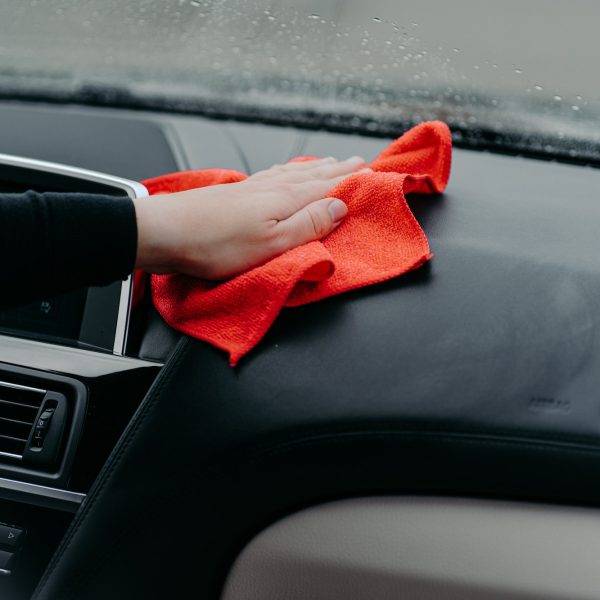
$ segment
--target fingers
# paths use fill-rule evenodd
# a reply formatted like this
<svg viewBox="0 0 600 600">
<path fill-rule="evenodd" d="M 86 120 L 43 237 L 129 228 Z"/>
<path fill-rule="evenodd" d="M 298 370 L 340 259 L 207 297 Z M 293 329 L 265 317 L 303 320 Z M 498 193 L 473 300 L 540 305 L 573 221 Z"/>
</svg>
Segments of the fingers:
<svg viewBox="0 0 600 600">
<path fill-rule="evenodd" d="M 249 177 L 252 179 L 263 179 L 277 177 L 287 174 L 313 170 L 319 166 L 339 162 L 333 157 L 329 156 L 321 159 L 309 160 L 298 162 L 290 162 L 283 164 L 274 165 L 268 169 L 257 172 Z"/>
<path fill-rule="evenodd" d="M 350 174 L 365 164 L 365 160 L 357 155 L 343 161 L 339 161 L 332 163 L 328 163 L 315 166 L 313 169 L 301 172 L 287 173 L 284 180 L 291 183 L 301 183 L 312 180 L 321 179 L 330 179 L 341 176 Z"/>
<path fill-rule="evenodd" d="M 319 199 L 326 197 L 332 189 L 351 175 L 371 172 L 371 169 L 367 168 L 358 171 L 354 171 L 333 177 L 324 179 L 313 179 L 290 185 L 289 190 L 288 197 L 286 202 L 275 202 L 270 208 L 279 220 L 285 219 L 306 206 Z"/>
<path fill-rule="evenodd" d="M 365 160 L 360 157 L 354 156 L 343 161 L 339 161 L 332 157 L 301 162 L 294 162 L 281 165 L 276 165 L 267 170 L 252 175 L 250 179 L 261 180 L 270 179 L 289 183 L 302 181 L 314 178 L 328 178 L 351 172 L 364 164 Z"/>
<path fill-rule="evenodd" d="M 282 221 L 289 218 L 296 212 L 315 201 L 328 196 L 333 188 L 349 176 L 363 173 L 372 172 L 372 169 L 366 168 L 358 171 L 354 171 L 326 179 L 309 179 L 294 183 L 274 184 L 272 190 L 268 190 L 269 193 L 264 195 L 262 205 L 265 215 L 272 219 Z"/>
<path fill-rule="evenodd" d="M 277 244 L 279 252 L 284 252 L 297 246 L 325 237 L 342 222 L 348 211 L 345 203 L 338 199 L 332 198 L 326 198 L 312 202 L 288 218 L 277 223 Z"/>
</svg>

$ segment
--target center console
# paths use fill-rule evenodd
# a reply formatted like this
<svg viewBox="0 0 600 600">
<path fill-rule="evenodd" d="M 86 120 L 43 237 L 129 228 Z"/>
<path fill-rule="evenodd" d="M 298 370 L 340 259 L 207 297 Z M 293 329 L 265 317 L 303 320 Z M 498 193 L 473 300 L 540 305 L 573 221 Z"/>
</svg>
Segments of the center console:
<svg viewBox="0 0 600 600">
<path fill-rule="evenodd" d="M 68 526 L 103 465 L 162 366 L 160 360 L 138 359 L 141 333 L 147 323 L 149 306 L 143 302 L 132 312 L 133 281 L 131 277 L 104 287 L 92 287 L 38 300 L 26 305 L 0 310 L 0 599 L 13 600 L 29 598 Z M 177 169 L 166 134 L 152 122 L 131 122 L 99 116 L 74 116 L 66 119 L 59 111 L 46 111 L 12 106 L 0 111 L 0 193 L 17 193 L 25 191 L 80 192 L 134 198 L 147 195 L 146 189 L 134 180 L 143 178 L 141 163 L 146 162 L 150 175 Z M 121 156 L 119 177 L 89 169 L 114 171 L 115 154 Z M 93 139 L 102 139 L 105 151 L 99 156 Z M 132 151 L 139 144 L 146 145 L 143 153 Z M 55 161 L 71 161 L 77 166 L 67 166 Z"/>
</svg>

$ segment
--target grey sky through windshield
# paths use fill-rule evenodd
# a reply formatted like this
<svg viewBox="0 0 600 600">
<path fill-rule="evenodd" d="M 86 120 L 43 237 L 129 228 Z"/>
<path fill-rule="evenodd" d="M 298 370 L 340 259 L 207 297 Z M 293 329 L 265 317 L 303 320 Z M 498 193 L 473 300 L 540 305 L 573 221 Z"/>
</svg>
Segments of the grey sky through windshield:
<svg viewBox="0 0 600 600">
<path fill-rule="evenodd" d="M 454 0 L 374 0 L 368 3 L 351 0 L 269 2 L 258 0 L 139 0 L 135 2 L 78 0 L 17 2 L 0 0 L 0 88 L 53 89 L 65 93 L 91 84 L 127 90 L 140 97 L 236 104 L 243 110 L 251 106 L 270 111 L 290 109 L 365 117 L 367 131 L 390 119 L 410 121 L 440 117 L 459 129 L 483 129 L 499 132 L 522 131 L 595 144 L 600 140 L 596 125 L 600 98 L 600 84 L 595 76 L 596 25 L 600 17 L 600 4 L 592 0 L 555 1 L 533 0 Z"/>
</svg>

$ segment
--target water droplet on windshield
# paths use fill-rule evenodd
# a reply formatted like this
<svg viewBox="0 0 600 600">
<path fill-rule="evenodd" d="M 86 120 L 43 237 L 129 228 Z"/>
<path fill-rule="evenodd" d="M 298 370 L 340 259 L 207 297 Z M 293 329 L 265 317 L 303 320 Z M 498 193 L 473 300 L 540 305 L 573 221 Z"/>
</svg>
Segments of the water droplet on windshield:
<svg viewBox="0 0 600 600">
<path fill-rule="evenodd" d="M 584 99 L 583 98 L 581 95 L 577 95 L 576 98 L 576 100 L 580 101 Z"/>
<path fill-rule="evenodd" d="M 381 23 L 383 22 L 381 18 L 379 17 L 375 17 L 374 16 L 373 21 L 377 23 Z"/>
<path fill-rule="evenodd" d="M 521 74 L 523 73 L 522 69 L 516 68 L 514 72 L 517 74 Z"/>
<path fill-rule="evenodd" d="M 553 98 L 554 100 L 558 102 L 562 101 L 562 97 L 558 95 L 554 95 Z"/>
<path fill-rule="evenodd" d="M 544 88 L 541 85 L 537 84 L 534 87 L 534 89 L 537 91 L 543 91 Z"/>
<path fill-rule="evenodd" d="M 310 19 L 316 20 L 321 18 L 319 14 L 314 13 L 312 14 L 311 14 L 307 17 Z"/>
<path fill-rule="evenodd" d="M 572 105 L 572 107 L 571 107 L 573 111 L 579 111 L 580 109 L 580 107 L 576 105 Z"/>
<path fill-rule="evenodd" d="M 460 52 L 460 49 L 458 48 L 453 48 L 453 52 L 458 53 Z"/>
</svg>

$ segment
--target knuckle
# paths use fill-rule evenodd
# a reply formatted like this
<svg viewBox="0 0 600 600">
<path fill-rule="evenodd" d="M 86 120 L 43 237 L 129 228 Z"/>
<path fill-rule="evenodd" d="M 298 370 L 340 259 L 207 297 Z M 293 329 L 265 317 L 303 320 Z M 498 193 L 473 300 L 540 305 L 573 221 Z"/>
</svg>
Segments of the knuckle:
<svg viewBox="0 0 600 600">
<path fill-rule="evenodd" d="M 326 178 L 330 176 L 333 170 L 334 169 L 330 166 L 321 166 L 315 169 L 314 168 L 313 174 L 318 178 L 322 178 L 320 179 Z"/>
<path fill-rule="evenodd" d="M 328 224 L 322 212 L 310 206 L 307 210 L 308 216 L 310 221 L 311 231 L 314 234 L 315 238 L 320 238 L 324 236 L 327 232 L 328 228 Z"/>
<path fill-rule="evenodd" d="M 298 191 L 293 183 L 287 182 L 279 182 L 277 185 L 277 192 L 281 195 L 286 197 L 293 200 L 296 196 Z"/>
<path fill-rule="evenodd" d="M 277 222 L 273 222 L 267 229 L 264 239 L 264 242 L 268 250 L 273 254 L 278 253 L 284 250 L 286 245 L 286 239 L 285 230 L 281 228 Z"/>
</svg>

